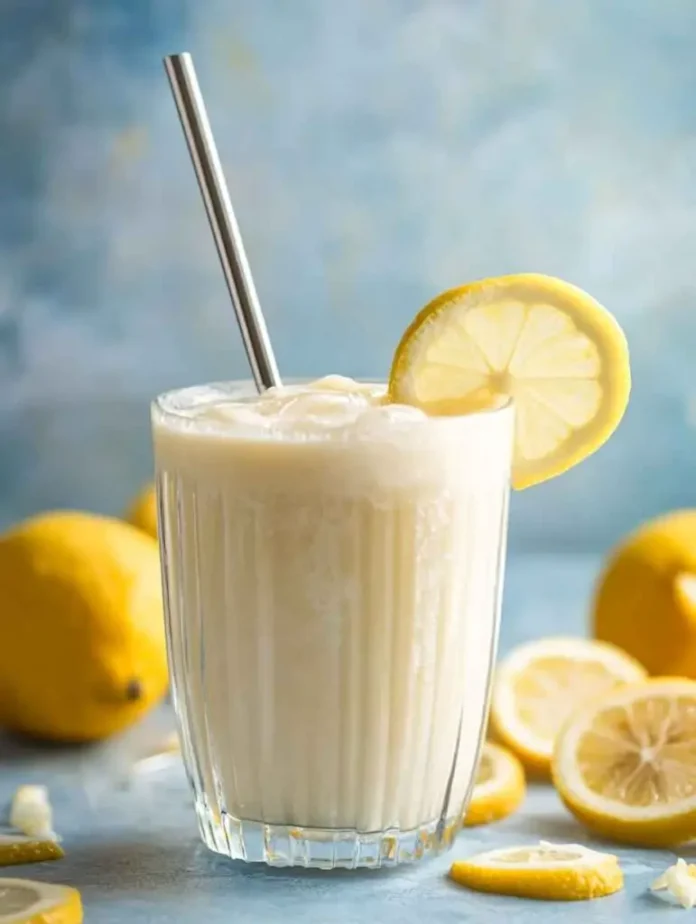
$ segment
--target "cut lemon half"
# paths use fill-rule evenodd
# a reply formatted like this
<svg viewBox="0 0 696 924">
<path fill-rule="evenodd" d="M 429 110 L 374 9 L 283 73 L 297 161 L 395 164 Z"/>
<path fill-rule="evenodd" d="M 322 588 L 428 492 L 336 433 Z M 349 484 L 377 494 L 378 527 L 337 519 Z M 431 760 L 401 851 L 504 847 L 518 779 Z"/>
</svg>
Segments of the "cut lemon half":
<svg viewBox="0 0 696 924">
<path fill-rule="evenodd" d="M 599 448 L 615 430 L 625 411 L 631 386 L 628 349 L 624 334 L 613 316 L 585 292 L 566 282 L 539 274 L 523 274 L 482 280 L 444 292 L 426 305 L 408 328 L 396 350 L 390 375 L 389 396 L 393 402 L 420 406 L 433 415 L 460 414 L 500 405 L 512 397 L 516 415 L 512 484 L 519 489 L 547 480 L 569 469 Z"/>
<path fill-rule="evenodd" d="M 549 776 L 556 737 L 567 718 L 578 706 L 622 684 L 638 681 L 647 676 L 644 668 L 636 661 L 611 644 L 570 637 L 542 639 L 518 647 L 505 658 L 497 669 L 491 704 L 491 730 L 494 737 L 517 755 L 529 771 L 537 775 Z"/>
<path fill-rule="evenodd" d="M 518 809 L 525 797 L 526 789 L 524 770 L 519 760 L 507 748 L 488 742 L 484 745 L 479 765 L 475 784 L 464 822 L 468 826 L 482 825 L 503 819 Z"/>
<path fill-rule="evenodd" d="M 549 900 L 584 900 L 606 896 L 619 891 L 623 885 L 623 877 L 617 858 L 613 855 L 596 851 L 580 845 L 556 845 L 541 841 L 539 845 L 504 848 L 483 853 L 451 865 L 450 876 L 454 881 L 473 890 L 520 897 Z"/>
<path fill-rule="evenodd" d="M 83 919 L 81 898 L 78 891 L 68 887 L 20 879 L 0 878 L 0 924 L 80 924 Z"/>
<path fill-rule="evenodd" d="M 46 840 L 17 834 L 0 834 L 0 866 L 23 864 L 59 859 L 65 855 L 58 842 L 50 839 Z"/>
<path fill-rule="evenodd" d="M 553 780 L 561 797 L 572 813 L 592 830 L 617 841 L 648 846 L 671 846 L 696 837 L 696 682 L 683 679 L 654 679 L 612 691 L 599 700 L 587 705 L 572 717 L 558 737 L 553 760 Z"/>
</svg>

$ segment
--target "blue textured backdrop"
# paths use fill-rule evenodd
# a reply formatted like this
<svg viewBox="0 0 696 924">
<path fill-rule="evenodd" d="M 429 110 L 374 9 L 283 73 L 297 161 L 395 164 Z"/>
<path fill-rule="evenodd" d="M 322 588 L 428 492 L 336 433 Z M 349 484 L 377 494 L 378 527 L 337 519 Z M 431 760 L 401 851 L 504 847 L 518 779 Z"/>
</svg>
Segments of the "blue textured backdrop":
<svg viewBox="0 0 696 924">
<path fill-rule="evenodd" d="M 694 380 L 696 247 L 696 4 L 691 0 L 586 0 L 583 4 L 530 0 L 3 0 L 0 21 L 0 526 L 43 506 L 82 505 L 117 512 L 149 471 L 147 400 L 164 387 L 245 374 L 245 363 L 159 59 L 163 53 L 187 47 L 194 52 L 282 370 L 287 374 L 384 374 L 401 328 L 427 298 L 447 286 L 486 274 L 536 269 L 565 277 L 587 288 L 615 312 L 629 333 L 636 385 L 628 418 L 611 444 L 574 474 L 515 498 L 512 536 L 519 545 L 603 546 L 645 516 L 671 506 L 696 503 L 696 386 Z"/>
</svg>

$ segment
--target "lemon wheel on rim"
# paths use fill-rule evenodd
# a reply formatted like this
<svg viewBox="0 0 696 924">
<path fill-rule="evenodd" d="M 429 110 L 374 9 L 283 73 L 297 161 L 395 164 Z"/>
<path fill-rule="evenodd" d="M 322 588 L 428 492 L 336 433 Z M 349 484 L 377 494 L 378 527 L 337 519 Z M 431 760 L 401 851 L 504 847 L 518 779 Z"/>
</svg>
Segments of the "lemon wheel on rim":
<svg viewBox="0 0 696 924">
<path fill-rule="evenodd" d="M 390 375 L 389 396 L 394 402 L 421 406 L 431 414 L 460 414 L 496 406 L 512 398 L 517 411 L 512 483 L 515 488 L 525 488 L 563 473 L 598 449 L 618 426 L 627 405 L 630 389 L 630 368 L 626 338 L 614 317 L 588 294 L 565 281 L 538 274 L 521 274 L 477 281 L 442 293 L 425 306 L 408 328 L 395 352 Z"/>
</svg>

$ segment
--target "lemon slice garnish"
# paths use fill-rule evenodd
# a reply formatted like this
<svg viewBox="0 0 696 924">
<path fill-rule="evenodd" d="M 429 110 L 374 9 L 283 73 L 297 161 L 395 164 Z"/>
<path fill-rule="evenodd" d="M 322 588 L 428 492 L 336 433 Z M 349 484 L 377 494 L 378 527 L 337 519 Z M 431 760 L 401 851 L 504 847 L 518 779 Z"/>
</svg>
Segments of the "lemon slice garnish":
<svg viewBox="0 0 696 924">
<path fill-rule="evenodd" d="M 671 846 L 696 837 L 696 682 L 683 679 L 654 679 L 615 690 L 583 708 L 573 716 L 558 736 L 553 761 L 553 779 L 561 797 L 572 812 L 592 830 L 618 841 L 651 846 Z"/>
<path fill-rule="evenodd" d="M 503 819 L 518 809 L 525 797 L 526 789 L 524 770 L 519 760 L 508 749 L 487 741 L 484 745 L 478 768 L 476 780 L 471 799 L 465 817 L 464 825 L 471 826 L 485 824 Z"/>
<path fill-rule="evenodd" d="M 20 879 L 0 878 L 0 924 L 37 924 L 37 922 L 55 922 L 55 924 L 80 924 L 83 919 L 81 899 L 78 891 L 68 887 Z"/>
<path fill-rule="evenodd" d="M 623 876 L 616 857 L 610 854 L 599 852 L 580 845 L 556 845 L 541 841 L 539 845 L 504 848 L 483 853 L 451 865 L 450 876 L 456 882 L 473 890 L 528 898 L 552 900 L 581 900 L 602 897 L 620 890 L 623 885 Z"/>
<path fill-rule="evenodd" d="M 529 643 L 515 649 L 502 661 L 496 673 L 491 704 L 491 726 L 494 737 L 513 750 L 531 772 L 545 776 L 549 774 L 556 736 L 572 711 L 580 705 L 622 684 L 632 683 L 644 678 L 647 674 L 640 664 L 615 646 L 579 638 L 548 638 Z"/>
<path fill-rule="evenodd" d="M 388 391 L 393 402 L 418 405 L 432 414 L 457 414 L 496 406 L 512 397 L 517 412 L 512 483 L 515 488 L 524 488 L 563 473 L 598 449 L 618 426 L 627 404 L 630 388 L 628 348 L 622 330 L 609 312 L 582 290 L 560 280 L 534 273 L 486 279 L 444 292 L 426 306 L 407 329 L 394 355 Z"/>
<path fill-rule="evenodd" d="M 16 834 L 0 834 L 0 866 L 23 864 L 59 859 L 64 856 L 63 850 L 55 840 L 47 839 L 41 839 L 34 837 Z"/>
</svg>

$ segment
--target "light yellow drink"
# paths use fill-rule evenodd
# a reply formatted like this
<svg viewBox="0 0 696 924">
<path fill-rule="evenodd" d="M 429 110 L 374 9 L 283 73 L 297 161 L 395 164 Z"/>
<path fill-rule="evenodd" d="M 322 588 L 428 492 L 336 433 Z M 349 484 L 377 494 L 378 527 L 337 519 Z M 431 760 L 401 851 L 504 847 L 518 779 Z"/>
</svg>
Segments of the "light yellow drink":
<svg viewBox="0 0 696 924">
<path fill-rule="evenodd" d="M 187 767 L 192 781 L 202 835 L 210 847 L 233 856 L 275 863 L 329 866 L 378 865 L 416 858 L 449 842 L 458 829 L 479 752 L 496 638 L 512 447 L 512 407 L 458 417 L 429 417 L 416 407 L 386 404 L 383 387 L 334 377 L 255 395 L 240 385 L 209 386 L 167 394 L 154 405 L 153 422 L 171 669 Z"/>
</svg>

